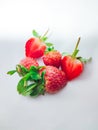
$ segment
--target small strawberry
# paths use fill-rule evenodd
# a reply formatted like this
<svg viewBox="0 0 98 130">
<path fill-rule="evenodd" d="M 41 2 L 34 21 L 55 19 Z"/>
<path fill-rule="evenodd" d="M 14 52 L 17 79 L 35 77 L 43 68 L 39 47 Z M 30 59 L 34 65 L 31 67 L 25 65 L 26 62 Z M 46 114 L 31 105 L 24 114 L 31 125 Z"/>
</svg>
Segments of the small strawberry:
<svg viewBox="0 0 98 130">
<path fill-rule="evenodd" d="M 65 88 L 65 86 L 67 83 L 67 81 L 65 73 L 61 70 L 60 70 L 57 68 L 53 66 L 46 66 L 43 70 L 42 68 L 42 72 L 45 71 L 44 79 L 45 81 L 44 87 L 45 85 L 45 91 L 48 93 L 55 93 L 62 89 L 64 86 Z"/>
<path fill-rule="evenodd" d="M 42 56 L 43 56 L 44 53 L 46 49 L 46 45 L 45 42 L 47 39 L 46 34 L 48 33 L 48 29 L 47 32 L 42 36 L 40 36 L 34 29 L 33 31 L 33 35 L 36 37 L 31 38 L 26 42 L 25 47 L 25 53 L 27 57 L 38 58 Z"/>
<path fill-rule="evenodd" d="M 76 46 L 73 53 L 71 54 L 73 55 L 68 55 L 63 57 L 61 63 L 61 67 L 62 69 L 66 74 L 68 80 L 71 80 L 77 77 L 83 72 L 84 68 L 84 62 L 86 62 L 90 60 L 91 60 L 91 58 L 89 59 L 84 59 L 81 57 L 76 57 L 76 56 L 79 51 L 78 48 L 77 50 L 80 40 L 80 36 L 77 42 Z"/>
<path fill-rule="evenodd" d="M 39 66 L 38 62 L 33 58 L 27 57 L 25 58 L 20 61 L 20 65 L 21 65 L 28 69 L 29 70 L 31 66 Z"/>
<path fill-rule="evenodd" d="M 61 64 L 61 58 L 62 56 L 60 52 L 56 50 L 54 50 L 53 44 L 49 44 L 48 42 L 47 50 L 44 55 L 43 57 L 43 61 L 45 65 L 54 66 L 58 68 L 59 68 L 59 67 Z M 47 45 L 47 44 L 46 43 L 46 45 Z"/>
</svg>

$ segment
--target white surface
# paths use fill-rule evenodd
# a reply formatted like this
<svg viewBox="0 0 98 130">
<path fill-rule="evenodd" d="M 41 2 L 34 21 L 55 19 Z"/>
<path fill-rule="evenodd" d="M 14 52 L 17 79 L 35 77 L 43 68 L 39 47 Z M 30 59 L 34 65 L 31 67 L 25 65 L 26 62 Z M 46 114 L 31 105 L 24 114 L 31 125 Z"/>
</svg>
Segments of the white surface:
<svg viewBox="0 0 98 130">
<path fill-rule="evenodd" d="M 98 79 L 98 25 L 97 27 L 98 19 L 97 13 L 98 11 L 98 0 L 36 0 L 23 0 L 25 1 L 17 0 L 18 1 L 10 0 L 2 0 L 0 3 L 0 61 L 0 98 L 0 130 L 62 130 L 98 130 L 98 87 L 97 83 Z M 10 77 L 5 73 L 9 70 L 14 69 L 15 65 L 24 57 L 24 46 L 27 39 L 31 37 L 31 33 L 32 29 L 36 29 L 40 32 L 44 32 L 49 26 L 50 30 L 50 41 L 55 43 L 56 48 L 63 52 L 63 51 L 67 51 L 71 52 L 74 47 L 76 41 L 79 35 L 82 39 L 79 46 L 80 50 L 80 54 L 85 57 L 92 56 L 93 59 L 91 63 L 87 64 L 83 73 L 80 77 L 68 83 L 68 85 L 63 90 L 58 93 L 54 95 L 49 95 L 41 96 L 35 99 L 18 95 L 16 88 L 17 83 L 20 78 L 16 75 Z"/>
</svg>

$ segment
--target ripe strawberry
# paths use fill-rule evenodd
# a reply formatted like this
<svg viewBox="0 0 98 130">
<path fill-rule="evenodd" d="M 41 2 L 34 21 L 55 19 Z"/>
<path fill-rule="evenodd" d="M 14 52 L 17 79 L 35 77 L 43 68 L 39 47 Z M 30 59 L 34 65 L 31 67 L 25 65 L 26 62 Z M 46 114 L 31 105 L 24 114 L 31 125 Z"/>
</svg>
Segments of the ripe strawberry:
<svg viewBox="0 0 98 130">
<path fill-rule="evenodd" d="M 59 68 L 59 67 L 61 63 L 61 57 L 62 57 L 60 53 L 61 52 L 59 52 L 55 50 L 47 52 L 46 52 L 43 57 L 43 61 L 45 65 L 49 65 L 54 66 Z"/>
<path fill-rule="evenodd" d="M 47 66 L 43 69 L 41 70 L 44 71 L 45 69 L 45 76 L 44 74 L 45 84 L 45 91 L 48 93 L 55 93 L 62 89 L 64 86 L 65 88 L 65 86 L 67 83 L 67 81 L 65 73 L 61 70 L 60 70 L 57 68 L 53 66 Z"/>
<path fill-rule="evenodd" d="M 83 63 L 79 60 L 75 58 L 74 58 L 71 56 L 66 56 L 62 59 L 62 63 L 61 67 L 62 65 L 62 70 L 66 73 L 68 81 L 69 80 L 71 80 L 79 76 L 82 72 L 84 68 L 84 67 Z"/>
<path fill-rule="evenodd" d="M 26 42 L 25 47 L 25 53 L 27 57 L 35 58 L 39 58 L 39 57 L 43 56 L 44 53 L 46 49 L 46 41 L 48 38 L 46 36 L 49 30 L 46 31 L 44 35 L 40 36 L 34 29 L 32 32 L 34 37 L 31 38 Z"/>
<path fill-rule="evenodd" d="M 61 67 L 62 69 L 66 74 L 68 80 L 71 80 L 77 77 L 83 72 L 84 68 L 84 64 L 83 63 L 88 61 L 92 58 L 88 59 L 84 59 L 81 57 L 76 57 L 76 56 L 79 51 L 78 48 L 77 50 L 80 40 L 80 36 L 79 38 L 76 45 L 75 49 L 72 55 L 68 55 L 63 57 L 61 63 Z"/>
<path fill-rule="evenodd" d="M 39 66 L 39 65 L 35 59 L 28 57 L 25 58 L 20 61 L 20 65 L 24 66 L 25 68 L 30 69 L 31 66 L 37 66 L 35 67 Z"/>
<path fill-rule="evenodd" d="M 26 42 L 25 49 L 26 55 L 27 57 L 38 58 L 42 56 L 43 55 L 46 48 L 46 46 L 44 42 L 42 41 L 40 40 L 42 39 L 36 38 L 31 38 Z"/>
</svg>

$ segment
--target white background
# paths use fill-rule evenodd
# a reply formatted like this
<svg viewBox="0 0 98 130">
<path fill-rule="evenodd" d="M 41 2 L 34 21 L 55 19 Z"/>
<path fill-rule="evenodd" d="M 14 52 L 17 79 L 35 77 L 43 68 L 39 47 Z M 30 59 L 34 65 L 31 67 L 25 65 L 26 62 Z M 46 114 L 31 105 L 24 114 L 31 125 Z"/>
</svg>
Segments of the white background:
<svg viewBox="0 0 98 130">
<path fill-rule="evenodd" d="M 62 130 L 98 130 L 98 87 L 97 83 L 98 79 L 98 0 L 23 0 L 0 0 L 0 62 L 0 123 L 0 130 Z M 84 71 L 81 76 L 74 80 L 68 83 L 68 84 L 63 90 L 58 93 L 54 95 L 49 95 L 41 96 L 37 98 L 24 97 L 19 95 L 16 90 L 17 83 L 19 79 L 18 75 L 9 76 L 5 73 L 9 70 L 14 69 L 16 64 L 25 56 L 24 47 L 25 43 L 28 38 L 32 37 L 32 30 L 35 29 L 40 33 L 44 33 L 48 28 L 50 29 L 49 34 L 49 38 L 51 42 L 55 43 L 55 47 L 62 52 L 65 51 L 71 52 L 74 47 L 78 37 L 81 36 L 81 42 L 79 46 L 80 50 L 79 54 L 87 58 L 91 56 L 93 58 L 92 62 L 86 65 Z"/>
</svg>

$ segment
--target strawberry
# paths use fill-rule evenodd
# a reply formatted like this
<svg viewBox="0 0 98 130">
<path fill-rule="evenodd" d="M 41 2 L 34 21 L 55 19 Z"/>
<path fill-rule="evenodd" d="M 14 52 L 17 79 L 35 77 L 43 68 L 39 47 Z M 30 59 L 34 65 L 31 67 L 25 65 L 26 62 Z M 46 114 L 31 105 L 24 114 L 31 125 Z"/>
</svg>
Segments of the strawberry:
<svg viewBox="0 0 98 130">
<path fill-rule="evenodd" d="M 38 58 L 42 56 L 43 56 L 44 53 L 46 49 L 46 44 L 45 43 L 47 39 L 46 34 L 48 33 L 48 29 L 46 32 L 43 36 L 40 36 L 34 29 L 33 32 L 34 37 L 31 38 L 26 42 L 25 47 L 25 53 L 27 57 Z"/>
<path fill-rule="evenodd" d="M 81 57 L 76 57 L 76 56 L 79 51 L 78 48 L 77 50 L 80 40 L 80 36 L 77 42 L 76 46 L 73 53 L 71 54 L 73 55 L 68 55 L 63 57 L 61 61 L 61 67 L 62 69 L 66 74 L 68 80 L 71 80 L 77 77 L 83 72 L 84 68 L 84 63 L 90 60 L 92 58 L 88 59 L 84 59 Z"/>
<path fill-rule="evenodd" d="M 55 93 L 62 89 L 64 86 L 65 88 L 65 86 L 67 83 L 66 74 L 61 70 L 60 70 L 57 68 L 53 66 L 47 66 L 43 69 L 41 70 L 44 71 L 45 71 L 45 75 L 44 76 L 45 82 L 44 87 L 45 85 L 45 91 L 48 93 Z"/>
<path fill-rule="evenodd" d="M 43 55 L 46 48 L 45 42 L 44 44 L 39 38 L 30 38 L 26 43 L 25 47 L 26 55 L 27 57 L 38 58 L 42 56 Z"/>
<path fill-rule="evenodd" d="M 49 45 L 49 49 L 47 46 L 47 51 L 45 53 L 43 57 L 43 61 L 45 65 L 55 66 L 55 67 L 59 68 L 59 67 L 61 64 L 61 58 L 62 56 L 60 52 L 56 50 L 54 50 L 53 44 L 47 44 Z M 51 45 L 51 49 L 50 47 Z"/>
<path fill-rule="evenodd" d="M 27 95 L 34 96 L 43 95 L 47 92 L 48 93 L 53 94 L 57 92 L 66 86 L 67 82 L 66 74 L 61 70 L 60 71 L 57 67 L 51 66 L 31 66 L 29 70 L 26 68 L 20 65 L 17 65 L 15 70 L 8 71 L 7 74 L 8 74 L 12 75 L 17 72 L 21 78 L 18 83 L 17 85 L 17 89 L 18 93 L 23 95 L 24 96 L 29 96 Z"/>
<path fill-rule="evenodd" d="M 58 68 L 59 68 L 59 67 L 61 63 L 61 55 L 59 51 L 55 50 L 54 51 L 46 52 L 48 53 L 44 54 L 43 59 L 44 64 L 47 65 L 54 66 Z"/>
<path fill-rule="evenodd" d="M 75 59 L 71 56 L 65 56 L 62 60 L 62 70 L 66 73 L 68 81 L 69 80 L 71 80 L 79 76 L 82 72 L 84 68 L 84 67 L 83 63 L 79 60 L 75 58 Z"/>
<path fill-rule="evenodd" d="M 25 58 L 20 61 L 20 65 L 24 66 L 25 68 L 30 69 L 31 66 L 39 66 L 38 62 L 33 58 L 27 57 Z"/>
</svg>

